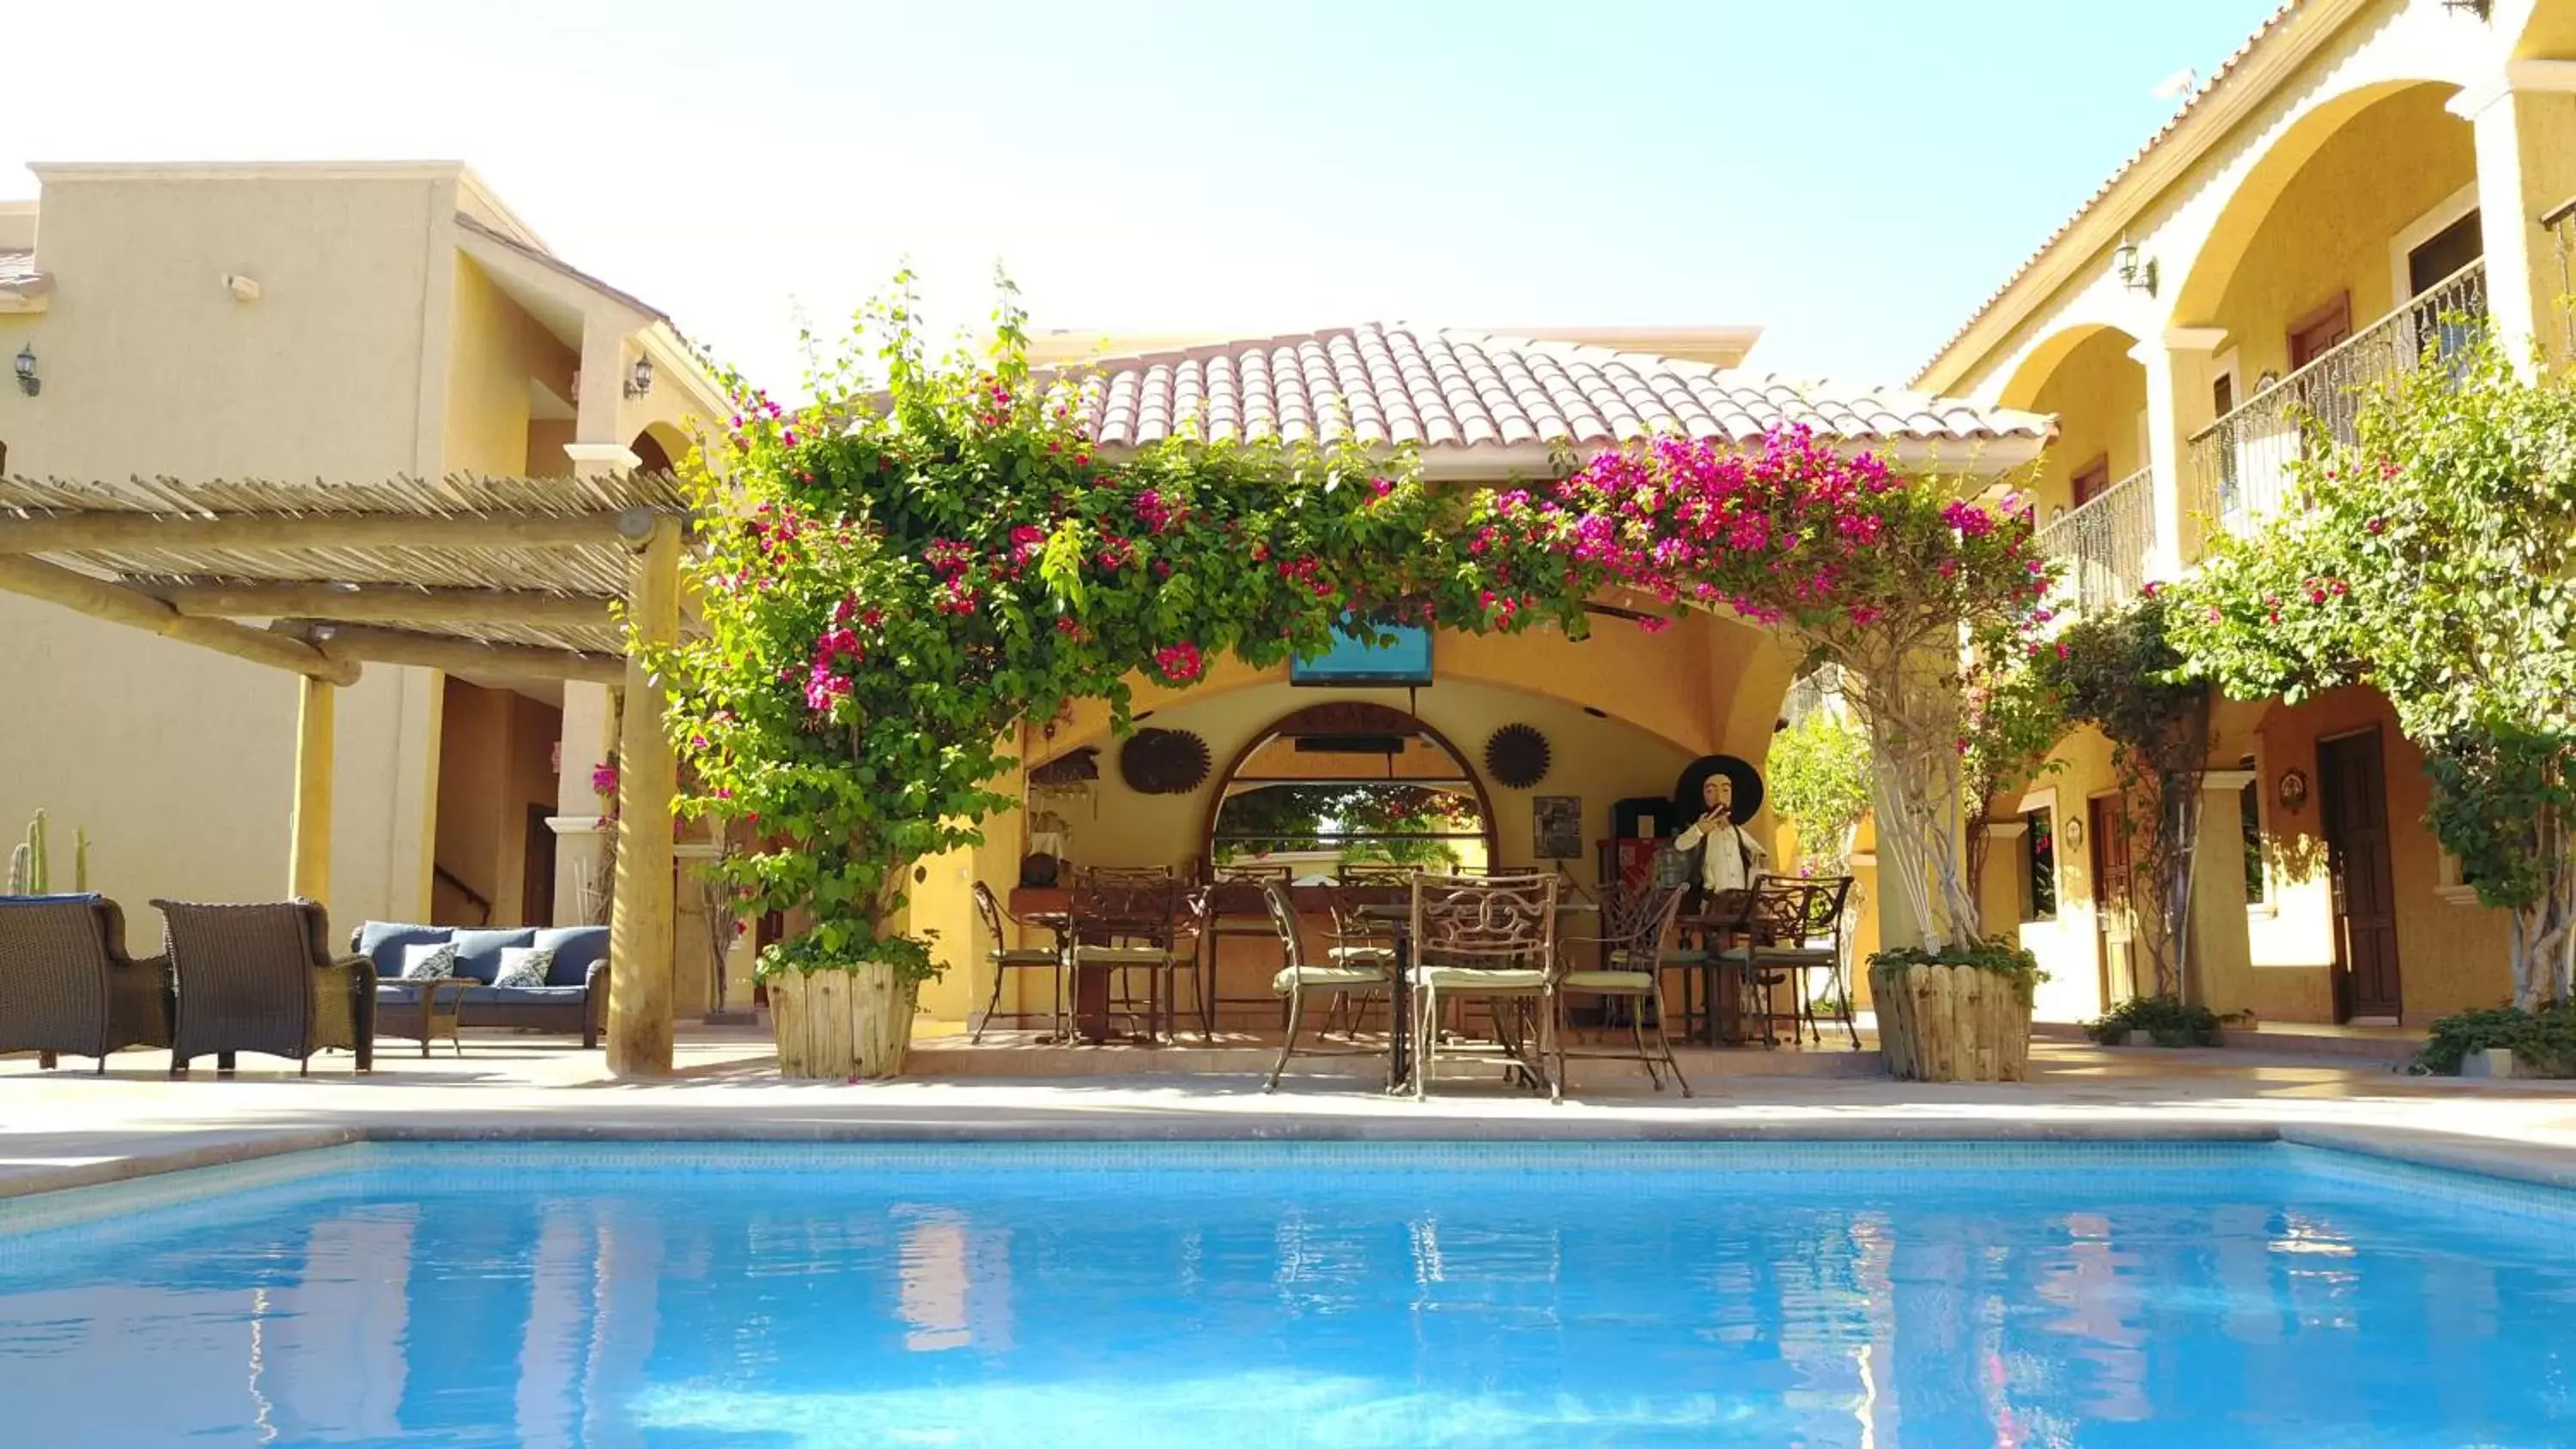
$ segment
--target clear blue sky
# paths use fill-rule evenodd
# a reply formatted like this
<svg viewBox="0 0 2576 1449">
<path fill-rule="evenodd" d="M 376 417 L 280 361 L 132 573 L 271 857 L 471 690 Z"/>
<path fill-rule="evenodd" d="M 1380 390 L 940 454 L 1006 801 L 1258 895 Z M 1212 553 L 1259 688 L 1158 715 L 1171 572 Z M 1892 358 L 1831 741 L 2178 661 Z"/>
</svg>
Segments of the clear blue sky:
<svg viewBox="0 0 2576 1449">
<path fill-rule="evenodd" d="M 669 3 L 665 0 L 247 0 L 221 6 L 89 0 L 10 7 L 0 196 L 33 194 L 25 160 L 453 157 L 467 161 L 566 258 L 647 299 L 761 380 L 793 388 L 799 315 L 835 324 L 909 255 L 943 319 L 978 321 L 997 258 L 1019 279 L 1042 328 L 1261 332 L 1395 317 L 1448 325 L 1758 323 L 1769 330 L 1752 363 L 1792 374 L 1899 383 L 2174 107 L 2150 89 L 2185 65 L 2207 73 L 2261 21 L 2273 0 L 1561 0 L 1119 0 Z"/>
</svg>

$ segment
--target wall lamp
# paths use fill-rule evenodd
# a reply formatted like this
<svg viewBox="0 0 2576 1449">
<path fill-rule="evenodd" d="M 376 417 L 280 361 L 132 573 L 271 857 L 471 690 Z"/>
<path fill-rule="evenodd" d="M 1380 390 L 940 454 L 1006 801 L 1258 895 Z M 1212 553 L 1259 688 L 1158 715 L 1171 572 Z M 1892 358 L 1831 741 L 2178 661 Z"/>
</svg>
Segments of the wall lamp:
<svg viewBox="0 0 2576 1449">
<path fill-rule="evenodd" d="M 2131 290 L 2142 291 L 2151 296 L 2156 294 L 2158 283 L 2158 270 L 2156 261 L 2152 258 L 2142 259 L 2136 246 L 2124 236 L 2113 254 L 2113 270 L 2123 285 Z"/>
<path fill-rule="evenodd" d="M 654 369 L 649 357 L 639 355 L 633 364 L 629 377 L 624 386 L 624 395 L 630 399 L 639 398 L 649 393 L 654 382 Z"/>
<path fill-rule="evenodd" d="M 20 388 L 25 395 L 32 397 L 40 393 L 42 384 L 38 372 L 38 359 L 30 344 L 23 346 L 15 358 L 14 364 L 16 377 Z"/>
</svg>

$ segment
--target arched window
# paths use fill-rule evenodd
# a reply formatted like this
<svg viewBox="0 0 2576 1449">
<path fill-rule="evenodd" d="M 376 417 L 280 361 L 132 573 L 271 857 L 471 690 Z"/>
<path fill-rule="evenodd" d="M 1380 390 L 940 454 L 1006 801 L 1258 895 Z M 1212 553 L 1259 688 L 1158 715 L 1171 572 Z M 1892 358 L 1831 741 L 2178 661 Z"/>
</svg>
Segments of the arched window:
<svg viewBox="0 0 2576 1449">
<path fill-rule="evenodd" d="M 1297 881 L 1330 881 L 1344 864 L 1391 863 L 1479 869 L 1493 858 L 1493 816 L 1481 784 L 1467 760 L 1436 730 L 1405 712 L 1371 704 L 1347 702 L 1312 706 L 1277 721 L 1240 752 L 1221 783 L 1208 826 L 1208 860 L 1219 869 L 1255 865 L 1286 866 Z"/>
</svg>

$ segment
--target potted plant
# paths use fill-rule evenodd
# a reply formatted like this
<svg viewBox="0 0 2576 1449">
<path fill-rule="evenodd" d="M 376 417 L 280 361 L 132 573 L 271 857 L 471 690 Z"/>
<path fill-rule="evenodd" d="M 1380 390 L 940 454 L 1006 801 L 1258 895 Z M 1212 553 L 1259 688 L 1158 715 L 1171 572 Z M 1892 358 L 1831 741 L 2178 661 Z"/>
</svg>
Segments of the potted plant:
<svg viewBox="0 0 2576 1449">
<path fill-rule="evenodd" d="M 2228 1020 L 2208 1007 L 2190 1004 L 2170 995 L 2146 995 L 2124 1001 L 2098 1019 L 2083 1023 L 2082 1030 L 2096 1042 L 2106 1045 L 2177 1047 L 2215 1047 L 2223 1044 L 2222 1028 Z"/>
<path fill-rule="evenodd" d="M 1906 1081 L 2021 1081 L 2027 1077 L 2031 1016 L 2037 983 L 2046 979 L 2032 951 L 1996 937 L 1976 944 L 1881 951 L 1870 958 L 1870 980 L 1883 1051 L 1892 1074 Z"/>
</svg>

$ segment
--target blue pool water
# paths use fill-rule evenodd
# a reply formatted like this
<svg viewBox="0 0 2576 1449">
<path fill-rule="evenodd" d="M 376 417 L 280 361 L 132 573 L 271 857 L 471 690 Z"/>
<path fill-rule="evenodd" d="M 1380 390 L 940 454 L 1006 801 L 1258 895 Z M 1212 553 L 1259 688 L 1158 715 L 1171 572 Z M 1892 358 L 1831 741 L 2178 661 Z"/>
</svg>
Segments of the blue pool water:
<svg viewBox="0 0 2576 1449">
<path fill-rule="evenodd" d="M 1265 1445 L 2544 1445 L 2576 1442 L 2576 1211 L 2564 1196 L 2279 1145 L 1967 1146 L 1872 1144 L 1510 1145 L 363 1147 L 82 1195 L 0 1204 L 0 1445 L 143 1445 Z"/>
</svg>

